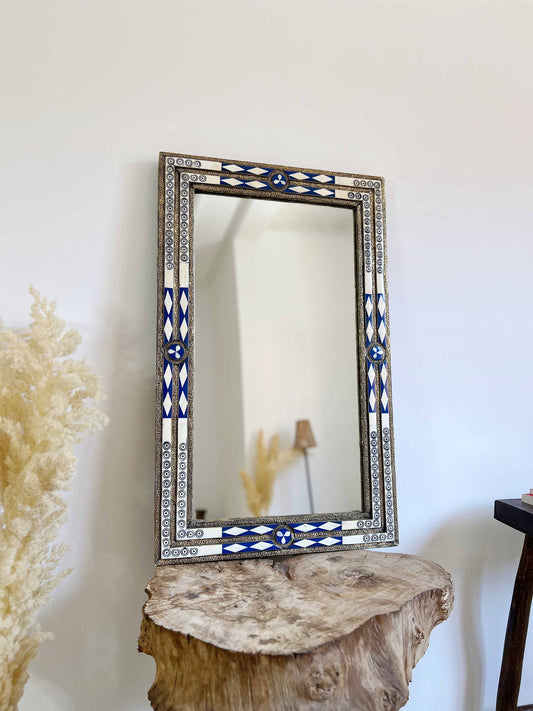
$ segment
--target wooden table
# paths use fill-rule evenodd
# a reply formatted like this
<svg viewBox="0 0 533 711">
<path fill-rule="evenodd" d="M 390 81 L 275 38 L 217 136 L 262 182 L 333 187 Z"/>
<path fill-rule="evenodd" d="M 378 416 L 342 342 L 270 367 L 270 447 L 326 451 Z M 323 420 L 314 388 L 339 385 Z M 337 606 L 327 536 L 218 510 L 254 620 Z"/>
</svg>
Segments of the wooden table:
<svg viewBox="0 0 533 711">
<path fill-rule="evenodd" d="M 160 566 L 147 588 L 149 599 L 145 605 L 138 650 L 155 657 L 157 676 L 148 696 L 155 711 L 396 711 L 406 704 L 412 669 L 428 647 L 430 631 L 448 617 L 453 603 L 453 588 L 449 574 L 434 562 L 416 556 L 370 551 L 351 550 L 343 552 L 232 561 Z M 438 703 L 438 691 L 433 703 Z"/>
<path fill-rule="evenodd" d="M 496 704 L 496 711 L 520 711 L 533 710 L 533 704 L 517 707 L 522 671 L 524 651 L 526 642 L 533 591 L 533 507 L 523 504 L 521 499 L 495 500 L 494 517 L 501 522 L 525 534 L 521 558 L 518 567 L 508 620 Z"/>
</svg>

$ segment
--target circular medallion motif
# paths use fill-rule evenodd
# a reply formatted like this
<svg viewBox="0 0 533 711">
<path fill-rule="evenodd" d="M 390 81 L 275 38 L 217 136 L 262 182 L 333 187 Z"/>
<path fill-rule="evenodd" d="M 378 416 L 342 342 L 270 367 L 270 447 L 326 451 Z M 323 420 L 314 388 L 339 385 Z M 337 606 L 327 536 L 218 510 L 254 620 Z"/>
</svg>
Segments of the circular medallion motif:
<svg viewBox="0 0 533 711">
<path fill-rule="evenodd" d="M 188 354 L 188 350 L 184 343 L 180 341 L 172 341 L 165 345 L 165 357 L 170 363 L 178 364 L 182 362 L 186 359 Z"/>
<path fill-rule="evenodd" d="M 284 172 L 280 171 L 273 171 L 268 178 L 269 183 L 272 188 L 277 191 L 284 191 L 288 187 L 289 181 L 288 176 Z"/>
<path fill-rule="evenodd" d="M 371 343 L 368 347 L 367 351 L 367 355 L 370 361 L 376 364 L 380 363 L 384 361 L 386 355 L 384 347 L 377 343 Z"/>
<path fill-rule="evenodd" d="M 281 525 L 276 528 L 274 532 L 273 537 L 275 544 L 282 548 L 286 548 L 290 546 L 294 539 L 294 535 L 293 531 L 290 526 L 285 525 Z"/>
</svg>

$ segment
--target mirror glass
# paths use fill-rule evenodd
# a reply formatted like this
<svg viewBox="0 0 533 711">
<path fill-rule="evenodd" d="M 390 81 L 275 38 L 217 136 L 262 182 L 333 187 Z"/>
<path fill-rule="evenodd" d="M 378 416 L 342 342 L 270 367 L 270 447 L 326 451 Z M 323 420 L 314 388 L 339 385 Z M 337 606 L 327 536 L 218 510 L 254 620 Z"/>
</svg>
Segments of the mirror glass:
<svg viewBox="0 0 533 711">
<path fill-rule="evenodd" d="M 325 205 L 275 201 L 196 193 L 194 199 L 194 264 L 195 274 L 194 319 L 195 323 L 193 518 L 210 520 L 362 510 L 361 461 L 359 427 L 356 296 L 353 210 Z"/>
</svg>

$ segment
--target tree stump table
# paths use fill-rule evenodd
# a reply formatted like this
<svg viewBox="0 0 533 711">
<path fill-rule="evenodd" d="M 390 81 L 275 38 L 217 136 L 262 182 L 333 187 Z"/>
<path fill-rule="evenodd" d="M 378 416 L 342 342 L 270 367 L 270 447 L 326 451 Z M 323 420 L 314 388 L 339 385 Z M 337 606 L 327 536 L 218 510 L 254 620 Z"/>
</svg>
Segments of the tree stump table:
<svg viewBox="0 0 533 711">
<path fill-rule="evenodd" d="M 156 660 L 156 677 L 148 696 L 155 711 L 394 711 L 406 705 L 412 670 L 427 648 L 431 630 L 449 616 L 453 603 L 453 586 L 449 574 L 437 564 L 419 557 L 388 553 L 351 550 L 346 552 L 160 567 L 148 585 L 138 649 Z"/>
</svg>

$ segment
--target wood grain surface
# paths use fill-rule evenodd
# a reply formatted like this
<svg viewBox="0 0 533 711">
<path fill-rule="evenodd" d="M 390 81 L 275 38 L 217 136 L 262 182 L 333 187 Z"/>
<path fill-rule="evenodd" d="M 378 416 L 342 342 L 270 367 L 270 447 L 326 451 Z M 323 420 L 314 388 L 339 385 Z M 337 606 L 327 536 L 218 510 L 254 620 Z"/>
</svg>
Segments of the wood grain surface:
<svg viewBox="0 0 533 711">
<path fill-rule="evenodd" d="M 415 556 L 355 550 L 277 559 L 256 559 L 178 566 L 161 566 L 147 588 L 149 601 L 144 605 L 139 650 L 154 657 L 158 669 L 149 697 L 155 711 L 313 711 L 317 710 L 394 711 L 406 704 L 412 669 L 427 649 L 431 629 L 448 617 L 453 603 L 453 587 L 449 574 L 434 562 Z"/>
</svg>

